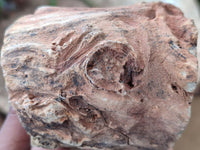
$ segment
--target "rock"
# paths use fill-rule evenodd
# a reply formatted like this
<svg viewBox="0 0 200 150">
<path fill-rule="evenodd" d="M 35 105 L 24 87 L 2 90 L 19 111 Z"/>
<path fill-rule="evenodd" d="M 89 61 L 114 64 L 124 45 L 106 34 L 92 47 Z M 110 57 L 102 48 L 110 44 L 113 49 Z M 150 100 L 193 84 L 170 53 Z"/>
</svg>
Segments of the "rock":
<svg viewBox="0 0 200 150">
<path fill-rule="evenodd" d="M 104 7 L 119 6 L 132 5 L 136 3 L 143 2 L 158 2 L 160 1 L 172 4 L 179 8 L 183 11 L 187 18 L 188 17 L 194 20 L 199 22 L 199 9 L 198 4 L 196 0 L 94 0 L 82 0 L 84 1 L 89 5 L 93 7 Z"/>
<path fill-rule="evenodd" d="M 42 5 L 49 5 L 50 2 L 49 1 L 33 0 L 35 1 L 27 0 L 25 1 L 29 4 L 27 6 L 26 4 L 26 9 L 23 9 L 23 11 L 18 10 L 10 16 L 5 18 L 4 19 L 0 18 L 0 31 L 1 29 L 0 36 L 0 48 L 2 47 L 3 41 L 3 35 L 4 31 L 8 26 L 9 25 L 18 18 L 26 14 L 30 14 L 30 13 L 34 12 L 35 8 Z M 8 98 L 8 97 L 7 93 L 5 89 L 3 76 L 1 70 L 1 66 L 0 69 L 0 113 L 7 114 L 9 109 Z M 58 0 L 56 4 L 57 6 L 78 7 L 88 7 L 82 1 L 78 0 Z M 1 13 L 0 15 L 2 15 Z"/>
<path fill-rule="evenodd" d="M 18 20 L 6 30 L 2 52 L 2 66 L 11 104 L 17 111 L 19 117 L 25 129 L 32 136 L 32 144 L 46 148 L 65 147 L 88 149 L 126 149 L 137 150 L 141 149 L 164 150 L 171 148 L 186 126 L 190 117 L 190 106 L 197 79 L 197 60 L 196 56 L 197 30 L 192 20 L 186 19 L 180 9 L 168 4 L 160 3 L 143 3 L 128 7 L 102 9 L 43 7 L 38 9 L 33 15 L 26 16 Z"/>
</svg>

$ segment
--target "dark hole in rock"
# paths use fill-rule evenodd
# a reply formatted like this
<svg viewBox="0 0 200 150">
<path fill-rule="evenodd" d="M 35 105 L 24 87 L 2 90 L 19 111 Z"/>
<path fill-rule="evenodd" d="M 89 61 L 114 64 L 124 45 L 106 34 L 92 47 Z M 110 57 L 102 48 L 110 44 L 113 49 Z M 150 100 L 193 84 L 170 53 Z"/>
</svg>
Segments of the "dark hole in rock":
<svg viewBox="0 0 200 150">
<path fill-rule="evenodd" d="M 173 92 L 174 90 L 177 94 L 178 93 L 178 89 L 176 85 L 174 84 L 171 85 Z"/>
<path fill-rule="evenodd" d="M 180 43 L 177 44 L 180 49 L 182 49 L 182 45 L 181 47 Z"/>
<path fill-rule="evenodd" d="M 126 84 L 131 88 L 135 87 L 133 86 L 135 85 L 131 82 L 133 81 L 130 81 Z"/>
<path fill-rule="evenodd" d="M 125 63 L 125 65 L 123 67 L 124 71 L 125 72 L 120 75 L 120 81 L 118 82 L 126 84 L 130 89 L 136 86 L 139 82 L 138 83 L 136 77 L 137 79 L 137 75 L 138 77 L 141 73 L 142 75 L 143 69 L 140 69 L 138 65 L 137 66 L 136 62 L 134 58 L 130 59 Z"/>
<path fill-rule="evenodd" d="M 119 92 L 122 93 L 122 89 L 120 89 Z"/>
</svg>

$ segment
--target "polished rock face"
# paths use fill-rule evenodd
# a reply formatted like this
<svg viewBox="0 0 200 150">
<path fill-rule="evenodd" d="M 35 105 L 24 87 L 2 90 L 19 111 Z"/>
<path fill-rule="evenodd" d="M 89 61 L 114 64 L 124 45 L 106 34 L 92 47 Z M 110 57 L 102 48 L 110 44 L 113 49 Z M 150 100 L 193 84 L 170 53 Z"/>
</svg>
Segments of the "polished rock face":
<svg viewBox="0 0 200 150">
<path fill-rule="evenodd" d="M 4 45 L 2 49 L 1 62 L 9 96 L 10 102 L 17 111 L 19 117 L 25 129 L 32 136 L 32 144 L 46 148 L 65 147 L 88 149 L 98 149 L 165 150 L 172 147 L 174 143 L 186 126 L 190 117 L 190 106 L 197 79 L 197 60 L 196 56 L 197 30 L 192 21 L 185 18 L 182 12 L 177 8 L 171 5 L 162 3 L 142 3 L 130 7 L 101 9 L 43 7 L 38 9 L 34 14 L 21 18 L 8 28 L 5 34 Z"/>
</svg>

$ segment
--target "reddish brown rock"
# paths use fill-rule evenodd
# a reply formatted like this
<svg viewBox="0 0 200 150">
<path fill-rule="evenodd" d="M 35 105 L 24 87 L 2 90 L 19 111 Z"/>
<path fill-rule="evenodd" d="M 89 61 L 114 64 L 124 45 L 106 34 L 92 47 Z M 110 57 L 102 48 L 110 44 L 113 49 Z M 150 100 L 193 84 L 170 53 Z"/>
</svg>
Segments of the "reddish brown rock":
<svg viewBox="0 0 200 150">
<path fill-rule="evenodd" d="M 60 8 L 46 7 L 38 9 L 34 15 L 26 16 L 18 20 L 6 31 L 2 53 L 2 64 L 10 101 L 17 111 L 23 125 L 32 138 L 32 143 L 38 146 L 52 148 L 61 146 L 66 147 L 76 147 L 84 149 L 99 149 L 164 150 L 171 148 L 186 126 L 190 117 L 190 106 L 197 79 L 197 61 L 196 54 L 197 32 L 192 20 L 186 19 L 180 10 L 171 5 L 162 3 L 142 3 L 130 7 L 103 9 Z"/>
</svg>

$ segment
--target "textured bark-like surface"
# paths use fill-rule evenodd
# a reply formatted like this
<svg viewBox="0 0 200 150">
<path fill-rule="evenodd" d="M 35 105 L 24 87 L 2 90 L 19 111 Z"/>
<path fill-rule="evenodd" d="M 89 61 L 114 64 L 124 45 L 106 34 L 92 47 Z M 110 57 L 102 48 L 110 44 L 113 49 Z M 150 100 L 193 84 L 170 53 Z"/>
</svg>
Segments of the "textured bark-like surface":
<svg viewBox="0 0 200 150">
<path fill-rule="evenodd" d="M 197 31 L 192 21 L 185 18 L 180 10 L 171 5 L 162 3 L 142 3 L 131 7 L 103 9 L 79 9 L 43 7 L 37 10 L 34 15 L 26 16 L 18 20 L 6 31 L 2 53 L 2 66 L 9 95 L 10 101 L 17 111 L 23 125 L 32 138 L 32 144 L 43 147 L 52 148 L 61 146 L 88 149 L 98 149 L 165 150 L 171 147 L 187 124 L 190 117 L 190 105 L 197 79 L 197 60 L 196 55 Z"/>
</svg>

